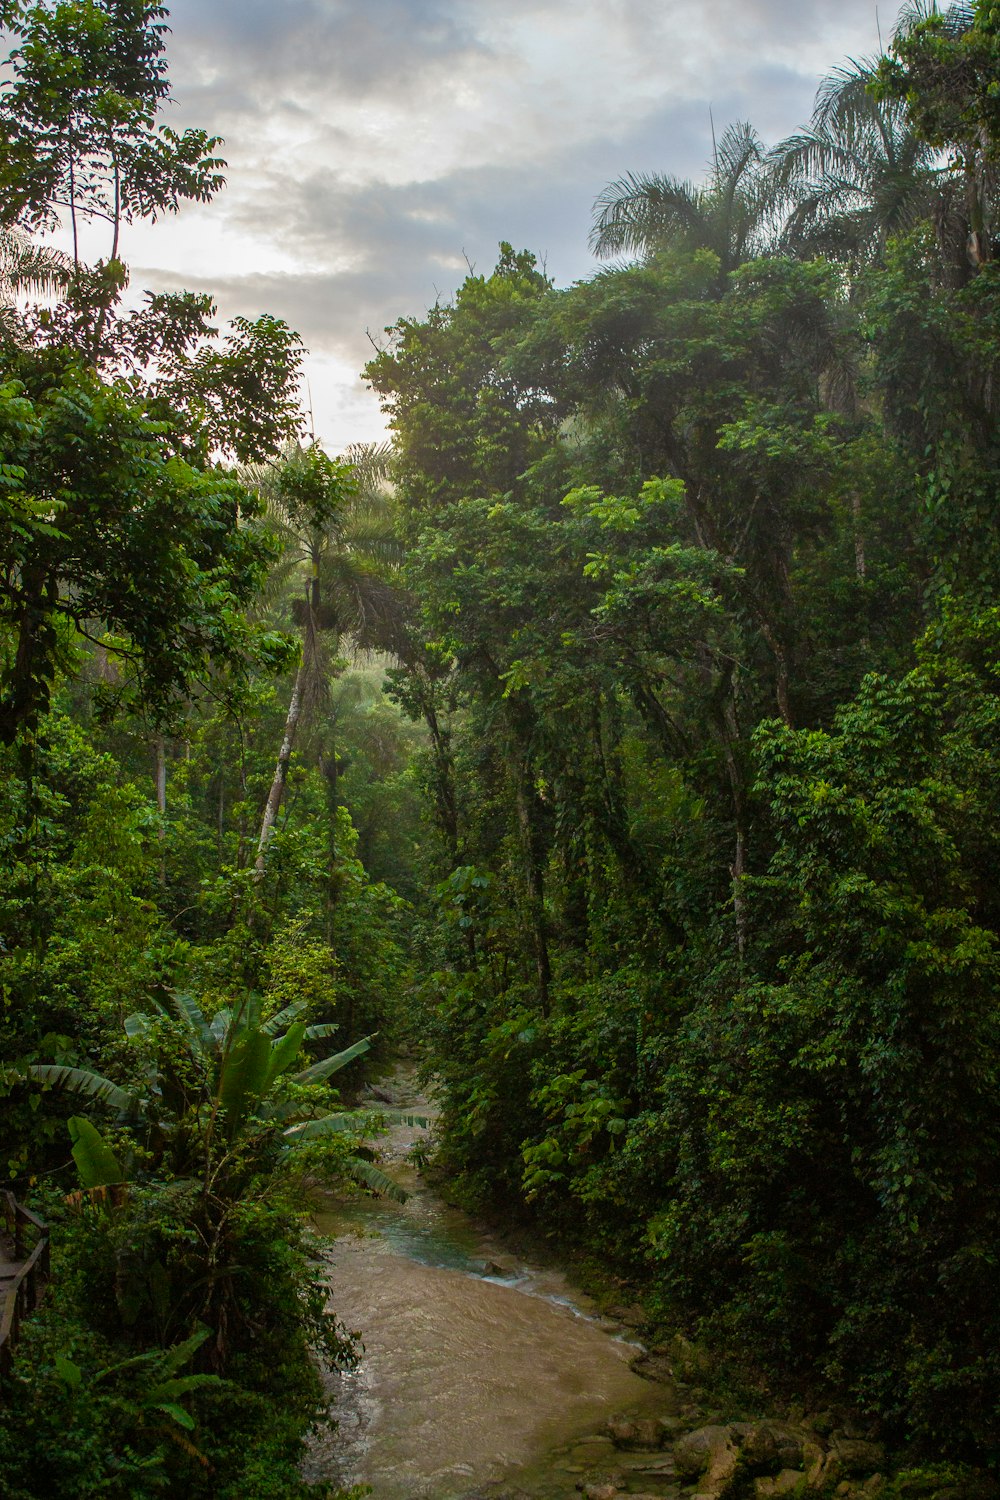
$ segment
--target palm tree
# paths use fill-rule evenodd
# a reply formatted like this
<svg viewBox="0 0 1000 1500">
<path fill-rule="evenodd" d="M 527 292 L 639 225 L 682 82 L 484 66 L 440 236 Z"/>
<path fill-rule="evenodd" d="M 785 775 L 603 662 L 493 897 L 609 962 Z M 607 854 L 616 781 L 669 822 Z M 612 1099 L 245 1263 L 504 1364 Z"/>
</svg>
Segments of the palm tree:
<svg viewBox="0 0 1000 1500">
<path fill-rule="evenodd" d="M 53 247 L 38 246 L 10 225 L 0 225 L 0 345 L 20 345 L 26 342 L 26 334 L 16 304 L 17 296 L 27 293 L 47 295 L 65 291 L 73 275 L 72 259 Z"/>
<path fill-rule="evenodd" d="M 784 250 L 801 257 L 824 255 L 856 267 L 880 259 L 889 237 L 937 214 L 944 224 L 950 207 L 934 149 L 914 132 L 905 101 L 877 97 L 872 88 L 878 73 L 877 61 L 854 61 L 836 70 L 820 85 L 810 125 L 773 148 L 768 160 L 774 201 L 787 212 L 779 243 Z"/>
<path fill-rule="evenodd" d="M 359 644 L 371 644 L 387 633 L 397 609 L 393 580 L 401 559 L 386 480 L 389 445 L 352 445 L 341 459 L 332 460 L 315 443 L 306 449 L 296 444 L 275 468 L 256 472 L 257 484 L 285 546 L 283 559 L 272 580 L 275 587 L 296 579 L 301 589 L 292 606 L 293 617 L 302 630 L 302 653 L 287 713 L 282 742 L 262 820 L 255 863 L 258 878 L 264 875 L 266 852 L 283 795 L 291 755 L 302 718 L 317 709 L 327 700 L 331 661 L 342 638 L 349 637 Z"/>
<path fill-rule="evenodd" d="M 752 126 L 739 122 L 727 128 L 718 143 L 710 179 L 701 187 L 671 176 L 629 174 L 609 184 L 595 202 L 595 222 L 590 237 L 591 247 L 598 256 L 633 255 L 647 257 L 669 246 L 712 250 L 719 258 L 722 277 L 767 247 L 770 215 L 769 180 L 765 168 L 765 148 Z"/>
</svg>

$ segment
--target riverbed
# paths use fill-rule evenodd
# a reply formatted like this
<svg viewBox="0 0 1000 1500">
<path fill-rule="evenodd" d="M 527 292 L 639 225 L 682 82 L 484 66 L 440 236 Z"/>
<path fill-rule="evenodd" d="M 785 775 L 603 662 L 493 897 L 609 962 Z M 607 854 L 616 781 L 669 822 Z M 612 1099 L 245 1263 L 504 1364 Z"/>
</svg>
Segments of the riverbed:
<svg viewBox="0 0 1000 1500">
<path fill-rule="evenodd" d="M 337 1237 L 328 1257 L 331 1307 L 346 1326 L 360 1335 L 364 1348 L 357 1371 L 327 1376 L 331 1410 L 336 1426 L 316 1435 L 306 1473 L 344 1486 L 369 1484 L 374 1500 L 452 1500 L 481 1490 L 559 1500 L 622 1469 L 604 1427 L 613 1414 L 658 1415 L 669 1409 L 670 1392 L 634 1374 L 629 1365 L 640 1348 L 628 1329 L 599 1317 L 592 1303 L 557 1272 L 525 1263 L 423 1183 L 409 1154 L 425 1132 L 413 1126 L 394 1126 L 383 1144 L 383 1166 L 410 1195 L 405 1205 L 375 1199 L 321 1206 L 315 1217 L 321 1233 Z M 630 1469 L 640 1463 L 641 1481 L 628 1486 L 664 1496 L 677 1494 L 668 1457 L 630 1455 Z M 386 1092 L 395 1104 L 427 1112 L 406 1074 L 399 1074 Z"/>
</svg>

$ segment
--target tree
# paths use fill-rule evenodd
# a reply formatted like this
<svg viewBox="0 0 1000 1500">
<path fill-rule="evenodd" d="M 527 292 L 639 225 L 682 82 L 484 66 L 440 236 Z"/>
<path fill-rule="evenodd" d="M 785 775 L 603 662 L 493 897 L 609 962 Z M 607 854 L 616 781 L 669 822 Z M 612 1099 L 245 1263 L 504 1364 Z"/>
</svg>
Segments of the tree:
<svg viewBox="0 0 1000 1500">
<path fill-rule="evenodd" d="M 53 293 L 65 290 L 72 275 L 72 263 L 56 248 L 32 243 L 14 228 L 0 224 L 0 345 L 24 346 L 28 338 L 24 320 L 19 316 L 15 303 L 17 296 L 31 292 Z"/>
<path fill-rule="evenodd" d="M 768 157 L 775 195 L 787 212 L 780 238 L 780 245 L 803 258 L 824 254 L 857 268 L 882 258 L 888 238 L 934 216 L 945 239 L 953 229 L 954 206 L 931 145 L 915 131 L 905 101 L 875 94 L 878 63 L 854 62 L 833 72 L 821 85 L 809 127 L 775 146 Z"/>
<path fill-rule="evenodd" d="M 281 746 L 262 820 L 255 865 L 258 878 L 264 875 L 266 848 L 274 829 L 301 717 L 316 710 L 326 695 L 330 650 L 334 657 L 342 636 L 378 638 L 395 611 L 391 585 L 387 577 L 399 557 L 384 485 L 386 451 L 375 447 L 350 449 L 345 459 L 331 459 L 315 444 L 291 449 L 273 470 L 257 470 L 255 476 L 285 550 L 283 561 L 273 580 L 277 585 L 294 577 L 303 591 L 293 602 L 293 617 L 302 630 L 302 652 L 288 708 Z M 337 751 L 332 750 L 334 776 Z"/>
<path fill-rule="evenodd" d="M 962 184 L 967 235 L 963 249 L 974 271 L 994 259 L 998 189 L 996 160 L 1000 131 L 1000 111 L 997 104 L 997 78 L 1000 73 L 1000 18 L 994 5 L 956 3 L 939 12 L 936 6 L 913 6 L 894 38 L 891 56 L 880 61 L 878 90 L 890 102 L 905 101 L 915 132 L 932 148 L 950 153 L 950 164 Z"/>
<path fill-rule="evenodd" d="M 592 249 L 602 258 L 623 254 L 649 256 L 669 246 L 691 250 L 708 249 L 718 255 L 721 277 L 761 251 L 770 241 L 769 225 L 772 203 L 764 147 L 752 126 L 741 122 L 727 127 L 717 144 L 710 178 L 703 187 L 670 176 L 629 174 L 607 185 L 595 204 L 595 220 L 590 239 Z"/>
<path fill-rule="evenodd" d="M 163 58 L 166 8 L 149 0 L 52 0 L 48 3 L 18 5 L 3 19 L 21 43 L 10 55 L 15 79 L 0 93 L 0 141 L 4 151 L 0 179 L 0 221 L 33 229 L 54 227 L 64 211 L 70 216 L 74 267 L 80 264 L 79 219 L 106 221 L 111 232 L 109 263 L 118 261 L 121 224 L 176 211 L 184 200 L 208 201 L 222 184 L 221 161 L 212 154 L 219 140 L 193 128 L 180 135 L 156 121 L 157 111 L 170 92 Z"/>
<path fill-rule="evenodd" d="M 70 623 L 86 637 L 96 629 L 118 638 L 109 644 L 134 664 L 143 697 L 161 714 L 212 661 L 238 664 L 255 637 L 238 612 L 259 585 L 272 545 L 255 520 L 254 498 L 222 471 L 202 471 L 163 450 L 164 429 L 126 389 L 109 385 L 65 356 L 50 370 L 30 359 L 19 368 L 23 378 L 0 387 L 0 437 L 5 455 L 0 509 L 3 543 L 0 571 L 0 619 L 10 644 L 0 667 L 0 740 L 11 744 L 21 728 L 33 726 L 47 706 L 56 672 L 68 658 L 72 638 L 63 627 Z M 284 649 L 275 637 L 259 637 L 266 656 L 283 660 Z"/>
</svg>

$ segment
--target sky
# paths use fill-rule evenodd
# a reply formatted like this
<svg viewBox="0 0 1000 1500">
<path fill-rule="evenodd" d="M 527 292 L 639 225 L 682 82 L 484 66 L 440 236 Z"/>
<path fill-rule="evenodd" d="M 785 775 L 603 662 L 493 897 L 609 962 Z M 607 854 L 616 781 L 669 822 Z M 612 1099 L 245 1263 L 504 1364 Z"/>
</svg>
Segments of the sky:
<svg viewBox="0 0 1000 1500">
<path fill-rule="evenodd" d="M 167 53 L 173 98 L 165 119 L 175 130 L 196 124 L 224 138 L 228 185 L 210 206 L 187 205 L 176 218 L 127 229 L 122 248 L 136 285 L 211 291 L 222 318 L 271 312 L 297 329 L 308 348 L 303 403 L 311 406 L 315 433 L 331 453 L 384 434 L 383 415 L 359 373 L 391 324 L 449 298 L 471 267 L 488 274 L 502 239 L 533 251 L 559 286 L 590 276 L 598 266 L 586 246 L 594 199 L 607 183 L 627 172 L 658 171 L 699 181 L 712 152 L 712 127 L 747 119 L 770 144 L 807 121 L 819 77 L 847 59 L 873 55 L 895 12 L 876 14 L 874 0 L 466 0 L 173 0 Z"/>
</svg>

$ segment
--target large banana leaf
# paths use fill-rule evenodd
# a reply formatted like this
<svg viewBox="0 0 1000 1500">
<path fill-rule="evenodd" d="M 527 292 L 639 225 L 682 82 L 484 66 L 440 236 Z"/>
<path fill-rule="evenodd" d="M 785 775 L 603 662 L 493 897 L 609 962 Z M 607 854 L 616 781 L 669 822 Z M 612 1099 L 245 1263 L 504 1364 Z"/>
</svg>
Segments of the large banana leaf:
<svg viewBox="0 0 1000 1500">
<path fill-rule="evenodd" d="M 88 1189 L 123 1184 L 126 1180 L 124 1172 L 114 1153 L 93 1124 L 87 1118 L 74 1116 L 67 1121 L 72 1143 L 72 1154 L 83 1186 Z"/>
<path fill-rule="evenodd" d="M 426 1128 L 430 1122 L 426 1117 L 401 1112 L 397 1110 L 380 1108 L 373 1110 L 348 1110 L 335 1112 L 310 1120 L 299 1122 L 287 1128 L 283 1133 L 286 1139 L 295 1142 L 321 1138 L 325 1135 L 352 1132 L 360 1136 L 369 1136 L 373 1134 L 373 1118 L 386 1119 L 391 1123 Z"/>
<path fill-rule="evenodd" d="M 224 1061 L 218 1083 L 218 1097 L 226 1117 L 226 1133 L 230 1138 L 237 1131 L 250 1109 L 260 1101 L 264 1094 L 272 1050 L 270 1039 L 259 1030 L 254 1030 L 241 1037 L 229 1052 Z"/>
<path fill-rule="evenodd" d="M 315 1119 L 300 1122 L 287 1128 L 283 1133 L 285 1139 L 293 1143 L 322 1138 L 327 1135 L 351 1132 L 360 1135 L 365 1134 L 370 1126 L 370 1118 L 353 1112 L 332 1113 Z"/>
<path fill-rule="evenodd" d="M 362 1039 L 343 1051 L 313 1064 L 293 1076 L 296 1082 L 309 1083 L 320 1082 L 368 1051 L 376 1033 Z"/>
<path fill-rule="evenodd" d="M 192 996 L 176 991 L 170 991 L 170 1003 L 175 1016 L 186 1026 L 196 1044 L 195 1050 L 203 1055 L 210 1052 L 212 1048 L 211 1032 L 202 1010 Z"/>
<path fill-rule="evenodd" d="M 270 1036 L 275 1036 L 285 1028 L 298 1019 L 307 1007 L 307 1003 L 303 1001 L 294 1001 L 261 1025 L 260 1029 Z"/>
<path fill-rule="evenodd" d="M 98 1074 L 90 1070 L 55 1064 L 33 1064 L 28 1067 L 28 1075 L 55 1088 L 63 1088 L 108 1104 L 122 1112 L 128 1114 L 141 1112 L 143 1102 L 139 1096 L 124 1089 Z"/>
<path fill-rule="evenodd" d="M 343 1165 L 346 1174 L 372 1191 L 400 1203 L 406 1202 L 409 1195 L 385 1173 L 372 1163 L 357 1157 L 352 1157 Z"/>
<path fill-rule="evenodd" d="M 305 1022 L 298 1022 L 289 1027 L 285 1035 L 271 1045 L 269 1062 L 264 1084 L 261 1093 L 265 1096 L 278 1078 L 291 1067 L 301 1050 L 307 1029 Z"/>
</svg>

